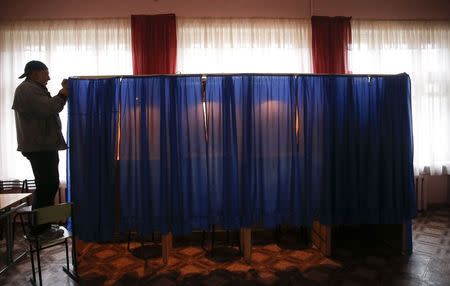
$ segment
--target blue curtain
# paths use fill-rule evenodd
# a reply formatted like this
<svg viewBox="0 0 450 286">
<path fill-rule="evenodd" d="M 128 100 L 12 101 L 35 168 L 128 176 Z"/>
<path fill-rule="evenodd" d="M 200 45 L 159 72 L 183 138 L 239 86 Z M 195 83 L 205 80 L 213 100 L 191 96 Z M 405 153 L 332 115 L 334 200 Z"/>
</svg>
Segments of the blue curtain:
<svg viewBox="0 0 450 286">
<path fill-rule="evenodd" d="M 236 116 L 238 155 L 237 153 L 239 181 L 241 193 L 241 226 L 248 226 L 259 224 L 268 227 L 273 227 L 292 218 L 292 210 L 298 207 L 298 201 L 293 201 L 293 192 L 302 190 L 294 190 L 295 183 L 294 179 L 297 147 L 295 119 L 296 121 L 296 105 L 295 82 L 293 76 L 274 76 L 244 75 L 238 76 L 225 77 L 225 81 L 229 82 L 225 87 L 233 92 Z"/>
<path fill-rule="evenodd" d="M 96 80 L 70 79 L 70 95 L 68 105 L 68 134 L 67 139 L 69 147 L 67 154 L 67 161 L 68 170 L 67 174 L 68 191 L 75 203 L 76 229 L 81 239 L 87 241 L 109 241 L 113 238 L 114 220 L 114 201 L 115 179 L 114 173 L 115 159 L 115 150 L 117 139 L 117 112 L 115 98 L 115 91 L 118 79 L 102 79 Z"/>
<path fill-rule="evenodd" d="M 317 218 L 322 224 L 405 223 L 415 216 L 410 81 L 406 73 L 397 76 L 281 75 L 208 75 L 204 89 L 200 76 L 174 76 L 130 77 L 121 79 L 71 80 L 72 95 L 69 100 L 69 189 L 72 193 L 80 220 L 80 238 L 84 240 L 106 241 L 111 239 L 117 216 L 121 231 L 136 230 L 146 235 L 154 231 L 188 234 L 194 229 L 206 229 L 212 224 L 221 224 L 226 230 L 258 224 L 270 228 L 284 222 L 294 225 L 311 225 Z"/>
<path fill-rule="evenodd" d="M 187 77 L 179 76 L 170 78 L 168 84 L 170 91 L 169 95 L 170 103 L 170 125 L 169 123 L 170 144 L 171 184 L 169 193 L 171 194 L 171 231 L 175 234 L 191 234 L 192 228 L 199 229 L 207 229 L 209 223 L 207 179 L 206 134 L 202 100 L 202 89 L 200 76 Z"/>
<path fill-rule="evenodd" d="M 304 107 L 304 141 L 306 191 L 310 193 L 314 217 L 323 224 L 402 223 L 414 217 L 416 211 L 413 178 L 413 154 L 410 85 L 409 77 L 405 74 L 393 76 L 303 76 L 298 78 L 299 99 Z"/>
<path fill-rule="evenodd" d="M 166 88 L 164 78 L 160 77 L 139 77 L 137 78 L 123 78 L 119 88 L 118 99 L 120 110 L 119 124 L 120 128 L 120 141 L 118 157 L 119 168 L 120 216 L 120 231 L 136 230 L 143 234 L 147 234 L 159 230 L 167 233 L 170 220 L 169 215 L 168 193 L 169 185 L 168 127 L 168 106 L 169 92 Z"/>
<path fill-rule="evenodd" d="M 240 228 L 241 222 L 241 212 L 246 210 L 241 210 L 241 190 L 239 184 L 238 155 L 238 137 L 241 133 L 241 129 L 238 130 L 238 120 L 236 116 L 236 101 L 233 90 L 233 82 L 232 77 L 214 76 L 208 76 L 205 90 L 206 104 L 205 109 L 207 116 L 207 147 L 208 209 L 211 224 L 215 224 L 222 225 L 224 229 L 231 230 Z"/>
<path fill-rule="evenodd" d="M 207 200 L 206 151 L 205 132 L 201 96 L 201 77 L 184 77 L 161 76 L 157 77 L 124 78 L 121 83 L 119 99 L 120 111 L 120 151 L 119 155 L 121 231 L 136 230 L 144 234 L 159 231 L 166 233 L 170 231 L 175 234 L 190 233 L 193 228 L 206 228 L 208 224 L 208 213 L 204 204 Z"/>
</svg>

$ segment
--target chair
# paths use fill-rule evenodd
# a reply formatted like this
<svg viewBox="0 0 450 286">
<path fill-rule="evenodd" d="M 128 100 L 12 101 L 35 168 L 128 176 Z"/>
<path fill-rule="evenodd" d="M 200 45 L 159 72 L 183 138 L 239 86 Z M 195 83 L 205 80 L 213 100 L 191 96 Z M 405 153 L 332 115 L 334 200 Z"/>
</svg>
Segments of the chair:
<svg viewBox="0 0 450 286">
<path fill-rule="evenodd" d="M 40 255 L 42 250 L 61 244 L 65 244 L 66 256 L 66 267 L 63 267 L 63 271 L 71 278 L 78 283 L 75 234 L 75 218 L 74 214 L 73 203 L 64 203 L 62 204 L 35 209 L 31 213 L 31 226 L 35 226 L 45 224 L 64 221 L 71 217 L 72 227 L 72 231 L 71 233 L 63 226 L 58 225 L 58 228 L 63 230 L 63 236 L 49 240 L 44 240 L 37 236 L 31 236 L 28 232 L 25 237 L 29 243 L 29 250 L 33 276 L 30 280 L 33 285 L 37 285 L 36 276 L 36 269 L 34 261 L 34 254 L 36 254 L 37 262 L 37 269 L 39 280 L 39 285 L 42 285 L 42 276 Z M 69 262 L 68 238 L 70 238 L 72 242 L 72 270 L 70 269 Z"/>
</svg>

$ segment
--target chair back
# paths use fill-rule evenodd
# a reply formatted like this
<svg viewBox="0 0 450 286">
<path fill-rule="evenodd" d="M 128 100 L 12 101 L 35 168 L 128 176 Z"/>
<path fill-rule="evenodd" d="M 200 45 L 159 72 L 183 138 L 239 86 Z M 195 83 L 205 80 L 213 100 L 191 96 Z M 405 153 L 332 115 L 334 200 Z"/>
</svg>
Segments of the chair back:
<svg viewBox="0 0 450 286">
<path fill-rule="evenodd" d="M 24 185 L 22 181 L 18 180 L 0 180 L 0 193 L 17 193 L 22 192 Z"/>
<path fill-rule="evenodd" d="M 68 218 L 72 216 L 72 203 L 65 203 L 56 205 L 35 209 L 32 212 L 32 220 L 34 225 L 39 225 L 48 223 L 52 223 L 60 221 L 64 221 Z"/>
<path fill-rule="evenodd" d="M 23 192 L 34 192 L 36 189 L 36 183 L 34 179 L 25 179 L 23 183 Z"/>
</svg>

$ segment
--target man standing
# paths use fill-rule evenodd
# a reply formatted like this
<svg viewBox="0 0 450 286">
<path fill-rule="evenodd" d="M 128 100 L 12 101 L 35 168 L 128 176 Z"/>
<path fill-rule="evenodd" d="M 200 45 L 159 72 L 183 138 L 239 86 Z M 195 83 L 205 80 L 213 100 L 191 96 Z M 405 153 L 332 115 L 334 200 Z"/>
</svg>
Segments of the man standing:
<svg viewBox="0 0 450 286">
<path fill-rule="evenodd" d="M 48 81 L 50 80 L 48 68 L 45 64 L 39 61 L 31 61 L 26 64 L 23 75 L 18 78 L 26 78 L 15 90 L 14 100 L 12 108 L 15 110 L 15 117 L 18 147 L 17 150 L 21 152 L 30 162 L 34 174 L 36 185 L 36 190 L 33 195 L 32 209 L 53 205 L 54 203 L 54 198 L 59 187 L 59 180 L 58 165 L 59 161 L 58 150 L 63 150 L 68 148 L 61 132 L 61 125 L 59 114 L 63 109 L 68 97 L 67 81 L 65 78 L 62 83 L 62 88 L 56 96 L 52 97 L 46 87 Z M 31 235 L 38 235 L 52 237 L 59 235 L 56 229 L 51 228 L 51 225 L 44 225 L 31 229 Z"/>
</svg>

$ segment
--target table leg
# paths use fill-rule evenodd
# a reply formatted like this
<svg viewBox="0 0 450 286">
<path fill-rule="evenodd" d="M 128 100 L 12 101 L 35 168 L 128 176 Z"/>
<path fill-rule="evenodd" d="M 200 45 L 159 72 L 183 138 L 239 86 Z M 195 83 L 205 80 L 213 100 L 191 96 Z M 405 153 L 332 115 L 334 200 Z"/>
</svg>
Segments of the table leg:
<svg viewBox="0 0 450 286">
<path fill-rule="evenodd" d="M 5 218 L 6 222 L 5 232 L 6 248 L 6 265 L 1 269 L 0 270 L 0 274 L 1 274 L 7 270 L 9 266 L 11 266 L 13 262 L 12 245 L 12 229 L 10 215 L 12 214 L 8 212 L 6 212 L 0 216 L 3 218 Z"/>
<path fill-rule="evenodd" d="M 13 255 L 12 251 L 13 243 L 12 230 L 11 219 L 10 215 L 7 215 L 6 218 L 6 240 L 7 258 L 7 265 L 9 265 L 12 263 L 13 259 Z"/>
</svg>

